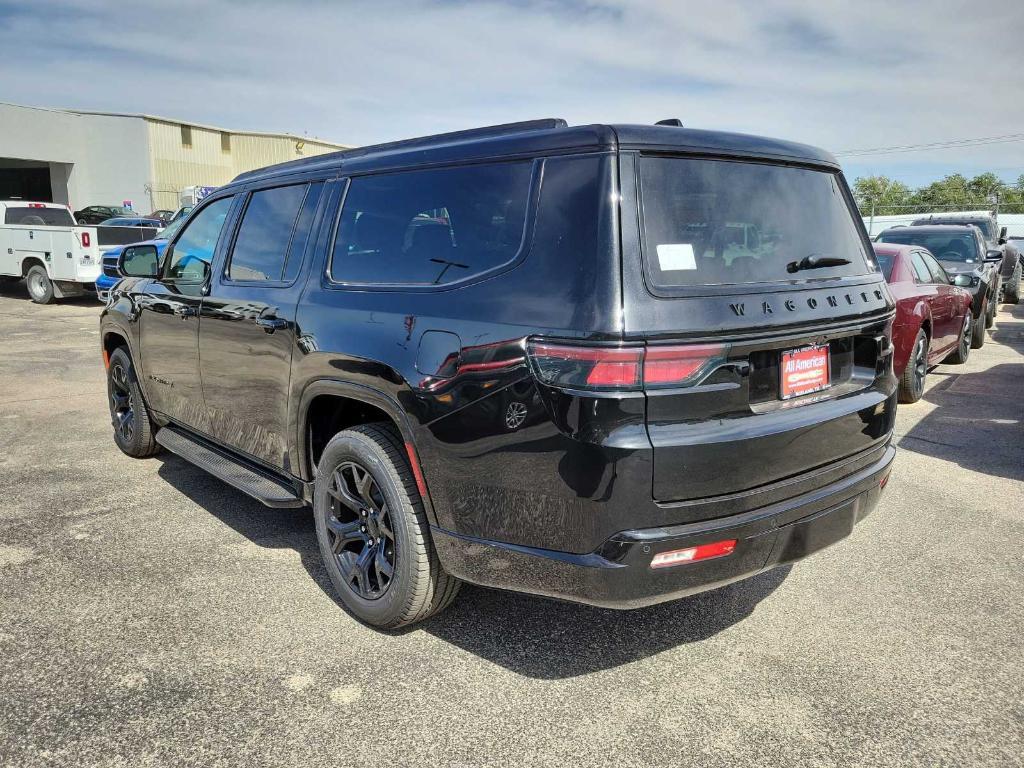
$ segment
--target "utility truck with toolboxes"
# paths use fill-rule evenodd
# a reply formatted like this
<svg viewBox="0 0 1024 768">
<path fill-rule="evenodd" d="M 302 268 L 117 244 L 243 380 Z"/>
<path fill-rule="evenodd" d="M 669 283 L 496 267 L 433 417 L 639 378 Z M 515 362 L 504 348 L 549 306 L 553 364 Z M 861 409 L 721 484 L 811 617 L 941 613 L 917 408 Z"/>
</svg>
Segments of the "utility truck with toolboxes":
<svg viewBox="0 0 1024 768">
<path fill-rule="evenodd" d="M 61 298 L 79 296 L 92 291 L 101 269 L 100 247 L 146 239 L 155 233 L 139 227 L 112 227 L 78 226 L 70 210 L 62 204 L 8 200 L 0 202 L 0 284 L 24 279 L 30 298 L 37 303 L 45 304 Z"/>
</svg>

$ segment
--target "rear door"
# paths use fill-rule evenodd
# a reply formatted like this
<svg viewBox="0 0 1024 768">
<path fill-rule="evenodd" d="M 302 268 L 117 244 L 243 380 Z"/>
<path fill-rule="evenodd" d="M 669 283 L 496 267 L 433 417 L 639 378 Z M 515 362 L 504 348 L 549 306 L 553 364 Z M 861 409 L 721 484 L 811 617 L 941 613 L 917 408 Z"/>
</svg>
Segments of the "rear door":
<svg viewBox="0 0 1024 768">
<path fill-rule="evenodd" d="M 625 338 L 645 342 L 645 386 L 648 435 L 654 449 L 653 494 L 656 501 L 685 502 L 739 494 L 804 476 L 824 466 L 869 453 L 888 439 L 895 410 L 889 336 L 893 303 L 843 180 L 834 169 L 723 159 L 623 153 L 621 163 L 624 224 L 622 228 Z"/>
<path fill-rule="evenodd" d="M 217 265 L 210 289 L 202 304 L 199 335 L 202 383 L 210 433 L 215 439 L 276 468 L 286 468 L 288 405 L 291 358 L 297 335 L 295 316 L 297 302 L 304 285 L 308 256 L 314 245 L 314 234 L 326 184 L 317 180 L 250 189 L 246 194 L 239 220 L 224 260 Z"/>
<path fill-rule="evenodd" d="M 960 330 L 956 315 L 956 307 L 951 285 L 945 272 L 930 253 L 926 251 L 921 251 L 920 256 L 927 270 L 930 286 L 934 292 L 933 307 L 933 332 L 932 353 L 947 348 L 958 341 Z"/>
</svg>

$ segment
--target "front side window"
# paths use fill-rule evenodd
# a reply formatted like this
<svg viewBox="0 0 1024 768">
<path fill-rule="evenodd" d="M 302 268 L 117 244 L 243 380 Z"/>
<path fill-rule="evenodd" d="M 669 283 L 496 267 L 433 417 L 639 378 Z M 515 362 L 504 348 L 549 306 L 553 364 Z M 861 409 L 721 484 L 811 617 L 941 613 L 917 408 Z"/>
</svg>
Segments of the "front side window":
<svg viewBox="0 0 1024 768">
<path fill-rule="evenodd" d="M 534 164 L 527 161 L 385 174 L 352 178 L 346 195 L 332 255 L 331 279 L 349 284 L 430 286 L 453 283 L 491 270 L 515 260 L 522 246 Z"/>
<path fill-rule="evenodd" d="M 929 253 L 925 252 L 921 255 L 932 277 L 932 281 L 938 284 L 949 284 L 949 279 L 947 273 Z"/>
<path fill-rule="evenodd" d="M 300 233 L 300 215 L 308 195 L 313 194 L 318 198 L 322 184 L 313 185 L 314 194 L 309 183 L 253 191 L 243 215 L 227 269 L 227 278 L 238 281 L 280 281 L 284 279 L 286 264 L 293 261 L 300 262 L 304 251 L 309 228 L 308 217 Z"/>
<path fill-rule="evenodd" d="M 645 156 L 639 162 L 643 215 L 644 248 L 648 279 L 657 287 L 670 288 L 774 282 L 866 275 L 874 270 L 836 173 L 748 162 Z M 846 263 L 793 272 L 789 268 L 811 256 L 842 260 Z"/>
<path fill-rule="evenodd" d="M 217 243 L 231 205 L 233 198 L 227 197 L 214 201 L 199 212 L 189 221 L 174 244 L 165 274 L 166 279 L 190 282 L 202 282 L 209 273 Z"/>
</svg>

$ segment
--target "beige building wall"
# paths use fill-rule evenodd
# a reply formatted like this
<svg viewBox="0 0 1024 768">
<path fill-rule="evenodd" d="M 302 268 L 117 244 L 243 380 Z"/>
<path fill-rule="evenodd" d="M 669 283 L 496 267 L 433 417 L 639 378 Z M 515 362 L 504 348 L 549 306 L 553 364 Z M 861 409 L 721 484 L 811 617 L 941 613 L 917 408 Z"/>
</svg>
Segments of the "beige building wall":
<svg viewBox="0 0 1024 768">
<path fill-rule="evenodd" d="M 146 117 L 150 153 L 153 209 L 177 209 L 180 190 L 192 186 L 219 186 L 228 182 L 240 173 L 278 163 L 337 151 L 345 146 L 302 137 L 226 131 L 194 125 L 164 121 Z"/>
</svg>

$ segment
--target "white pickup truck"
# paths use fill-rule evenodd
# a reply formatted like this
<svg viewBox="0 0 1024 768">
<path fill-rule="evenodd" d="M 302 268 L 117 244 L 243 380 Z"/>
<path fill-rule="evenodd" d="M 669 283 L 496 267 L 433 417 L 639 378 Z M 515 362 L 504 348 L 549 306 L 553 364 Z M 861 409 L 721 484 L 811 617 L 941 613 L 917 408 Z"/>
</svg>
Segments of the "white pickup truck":
<svg viewBox="0 0 1024 768">
<path fill-rule="evenodd" d="M 103 246 L 140 241 L 152 236 L 157 231 L 133 227 L 79 227 L 67 206 L 53 203 L 8 200 L 0 202 L 0 283 L 25 279 L 30 299 L 43 305 L 56 299 L 80 295 L 94 290 L 94 284 L 101 271 L 100 251 Z"/>
</svg>

